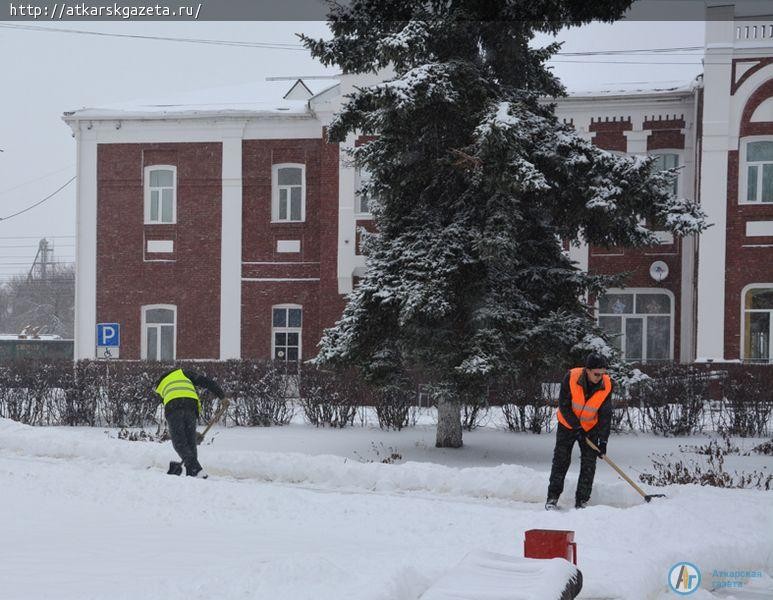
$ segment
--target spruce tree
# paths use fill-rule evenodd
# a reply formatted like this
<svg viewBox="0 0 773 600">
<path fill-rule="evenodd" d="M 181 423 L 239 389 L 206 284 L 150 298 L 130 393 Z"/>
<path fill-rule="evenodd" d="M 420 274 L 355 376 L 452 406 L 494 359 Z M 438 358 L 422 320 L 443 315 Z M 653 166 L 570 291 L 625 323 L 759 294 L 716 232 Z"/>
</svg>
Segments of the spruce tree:
<svg viewBox="0 0 773 600">
<path fill-rule="evenodd" d="M 394 71 L 388 81 L 354 90 L 330 125 L 329 140 L 338 142 L 355 133 L 375 136 L 352 152 L 354 163 L 372 174 L 363 191 L 369 195 L 378 233 L 366 236 L 367 273 L 350 296 L 342 318 L 324 333 L 317 362 L 328 365 L 356 365 L 368 380 L 382 386 L 394 385 L 412 371 L 433 384 L 438 407 L 437 447 L 461 447 L 460 402 L 481 398 L 489 385 L 503 376 L 534 377 L 543 369 L 567 364 L 592 348 L 613 355 L 586 301 L 620 282 L 620 278 L 583 273 L 568 259 L 561 240 L 597 245 L 637 247 L 658 244 L 653 232 L 641 223 L 654 222 L 678 235 L 698 234 L 706 225 L 698 205 L 672 195 L 673 172 L 656 172 L 650 159 L 613 155 L 576 136 L 570 127 L 559 122 L 546 98 L 563 96 L 564 88 L 545 63 L 561 46 L 530 47 L 535 32 L 555 34 L 564 26 L 619 19 L 632 0 L 354 0 L 347 6 L 333 4 L 328 15 L 331 40 L 302 39 L 313 55 L 327 65 L 338 65 L 347 74 Z"/>
</svg>

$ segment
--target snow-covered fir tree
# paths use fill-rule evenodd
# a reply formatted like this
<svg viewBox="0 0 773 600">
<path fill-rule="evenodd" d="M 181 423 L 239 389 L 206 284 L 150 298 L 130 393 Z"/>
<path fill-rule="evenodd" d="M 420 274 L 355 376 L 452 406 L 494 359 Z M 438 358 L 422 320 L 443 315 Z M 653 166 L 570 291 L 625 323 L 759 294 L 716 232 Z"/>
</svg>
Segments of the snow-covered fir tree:
<svg viewBox="0 0 773 600">
<path fill-rule="evenodd" d="M 345 73 L 395 72 L 387 82 L 354 90 L 329 128 L 329 139 L 342 142 L 348 134 L 373 134 L 374 140 L 353 150 L 355 164 L 371 173 L 366 189 L 379 233 L 366 236 L 367 273 L 351 295 L 341 320 L 323 335 L 318 362 L 329 365 L 356 365 L 371 382 L 388 386 L 412 370 L 433 383 L 438 405 L 437 447 L 459 447 L 462 443 L 459 403 L 483 397 L 488 386 L 504 374 L 533 377 L 545 367 L 570 364 L 592 347 L 612 356 L 586 300 L 621 282 L 617 278 L 584 273 L 567 258 L 561 240 L 597 245 L 640 247 L 658 243 L 647 222 L 678 235 L 694 235 L 706 227 L 700 207 L 671 193 L 674 172 L 656 172 L 650 159 L 613 155 L 576 136 L 570 127 L 559 122 L 546 98 L 562 96 L 565 89 L 545 64 L 560 46 L 529 47 L 535 32 L 557 33 L 564 25 L 617 20 L 632 0 L 353 0 L 348 6 L 332 5 L 329 17 L 332 39 L 303 41 L 325 65 L 338 64 Z"/>
</svg>

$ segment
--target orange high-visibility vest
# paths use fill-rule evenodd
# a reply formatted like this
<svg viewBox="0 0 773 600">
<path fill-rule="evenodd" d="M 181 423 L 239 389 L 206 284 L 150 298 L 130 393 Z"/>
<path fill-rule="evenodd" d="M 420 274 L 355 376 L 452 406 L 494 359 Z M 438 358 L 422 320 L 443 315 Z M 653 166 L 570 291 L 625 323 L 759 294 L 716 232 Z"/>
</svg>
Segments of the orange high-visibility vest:
<svg viewBox="0 0 773 600">
<path fill-rule="evenodd" d="M 610 394 L 612 387 L 610 376 L 604 374 L 602 378 L 603 387 L 590 396 L 590 398 L 586 399 L 583 387 L 579 382 L 580 377 L 584 369 L 583 367 L 570 369 L 569 384 L 573 411 L 578 418 L 583 430 L 588 431 L 594 427 L 598 422 L 598 411 Z M 572 429 L 572 427 L 561 413 L 561 408 L 557 412 L 558 421 L 567 428 Z"/>
</svg>

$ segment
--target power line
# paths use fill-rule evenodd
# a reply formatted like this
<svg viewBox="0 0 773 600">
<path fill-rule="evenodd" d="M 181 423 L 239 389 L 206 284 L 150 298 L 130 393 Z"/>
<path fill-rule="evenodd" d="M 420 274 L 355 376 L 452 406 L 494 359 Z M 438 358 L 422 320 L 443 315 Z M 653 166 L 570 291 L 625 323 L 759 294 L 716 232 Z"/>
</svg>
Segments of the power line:
<svg viewBox="0 0 773 600">
<path fill-rule="evenodd" d="M 656 61 L 609 61 L 601 60 L 597 61 L 591 60 L 559 60 L 549 59 L 545 62 L 558 63 L 581 64 L 623 64 L 656 65 L 689 65 L 696 66 L 701 64 L 701 62 L 678 62 Z"/>
<path fill-rule="evenodd" d="M 46 201 L 55 195 L 77 178 L 74 176 L 60 187 L 48 196 L 37 202 L 22 210 L 12 214 L 4 217 L 0 217 L 0 221 L 4 221 L 10 219 L 26 212 L 38 206 Z"/>
<path fill-rule="evenodd" d="M 37 248 L 37 244 L 25 244 L 21 245 L 0 245 L 0 249 L 21 248 L 33 248 L 33 249 Z M 55 247 L 60 248 L 75 247 L 75 244 L 59 244 Z"/>
<path fill-rule="evenodd" d="M 28 239 L 33 239 L 38 240 L 42 237 L 38 235 L 36 236 L 0 236 L 0 240 L 5 240 Z M 68 239 L 72 239 L 76 237 L 75 235 L 57 235 L 53 236 L 49 235 L 45 238 L 56 239 L 61 239 L 65 238 Z"/>
<path fill-rule="evenodd" d="M 75 164 L 72 164 L 57 170 L 47 173 L 38 177 L 34 179 L 25 181 L 13 187 L 0 191 L 0 195 L 4 194 L 17 189 L 24 186 L 41 180 L 46 178 L 50 176 L 72 168 Z"/>
<path fill-rule="evenodd" d="M 148 40 L 190 43 L 226 46 L 284 50 L 307 50 L 304 46 L 298 44 L 263 42 L 252 42 L 195 38 L 183 38 L 177 37 L 111 33 L 83 30 L 59 28 L 30 25 L 0 24 L 0 27 L 19 30 L 38 31 L 96 36 Z"/>
<path fill-rule="evenodd" d="M 55 33 L 67 33 L 72 34 L 133 39 L 190 43 L 239 47 L 288 50 L 306 50 L 305 46 L 298 44 L 275 42 L 261 42 L 181 37 L 113 33 L 84 30 L 31 25 L 11 24 L 0 24 L 0 27 L 11 29 Z M 600 50 L 573 52 L 558 51 L 555 55 L 568 57 L 618 55 L 664 54 L 703 51 L 704 46 L 684 46 L 682 47 L 647 48 L 616 50 Z"/>
</svg>

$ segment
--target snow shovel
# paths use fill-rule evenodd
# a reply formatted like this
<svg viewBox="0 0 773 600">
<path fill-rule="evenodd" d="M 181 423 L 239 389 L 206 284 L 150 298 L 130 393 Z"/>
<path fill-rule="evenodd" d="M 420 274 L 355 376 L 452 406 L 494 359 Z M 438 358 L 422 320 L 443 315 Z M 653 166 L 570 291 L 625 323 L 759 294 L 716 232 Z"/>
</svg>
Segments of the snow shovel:
<svg viewBox="0 0 773 600">
<path fill-rule="evenodd" d="M 600 457 L 604 460 L 623 478 L 644 498 L 646 502 L 650 502 L 652 498 L 661 497 L 667 497 L 663 494 L 645 494 L 643 490 L 633 481 L 610 459 L 605 454 Z M 600 452 L 599 448 L 589 439 L 586 437 L 586 441 L 591 448 L 597 452 Z"/>
<path fill-rule="evenodd" d="M 197 445 L 200 445 L 203 441 L 205 436 L 210 429 L 223 415 L 229 406 L 230 405 L 230 401 L 228 397 L 224 397 L 219 403 L 218 408 L 207 425 L 203 432 L 199 433 L 197 431 Z"/>
</svg>

